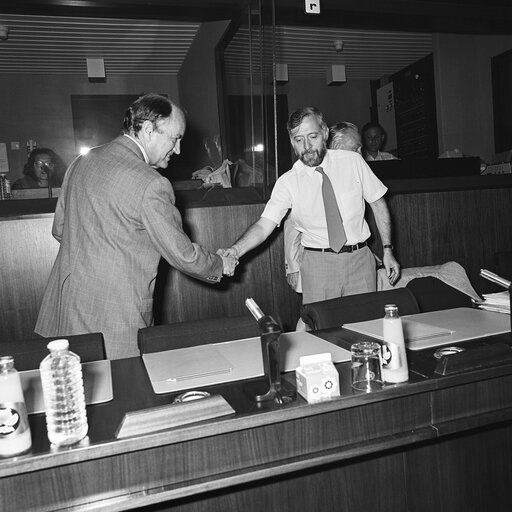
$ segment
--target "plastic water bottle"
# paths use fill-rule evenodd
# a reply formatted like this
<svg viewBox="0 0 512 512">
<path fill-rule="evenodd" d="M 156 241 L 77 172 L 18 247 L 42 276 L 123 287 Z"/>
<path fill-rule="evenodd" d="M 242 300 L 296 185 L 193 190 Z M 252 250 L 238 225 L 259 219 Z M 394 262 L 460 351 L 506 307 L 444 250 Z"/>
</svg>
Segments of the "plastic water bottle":
<svg viewBox="0 0 512 512">
<path fill-rule="evenodd" d="M 385 382 L 392 383 L 398 383 L 407 381 L 409 377 L 407 358 L 403 330 L 402 321 L 398 313 L 398 307 L 393 304 L 385 305 L 385 316 L 383 320 L 383 364 L 382 375 Z"/>
<path fill-rule="evenodd" d="M 14 358 L 11 356 L 0 357 L 0 457 L 8 457 L 15 456 L 30 450 L 32 444 L 31 435 L 23 392 L 19 375 L 14 366 Z"/>
<path fill-rule="evenodd" d="M 51 341 L 47 346 L 51 353 L 41 362 L 40 369 L 41 379 L 46 412 L 46 419 L 49 441 L 55 445 L 62 446 L 74 444 L 86 436 L 88 429 L 82 371 L 80 357 L 69 350 L 69 342 L 65 339 Z"/>
</svg>

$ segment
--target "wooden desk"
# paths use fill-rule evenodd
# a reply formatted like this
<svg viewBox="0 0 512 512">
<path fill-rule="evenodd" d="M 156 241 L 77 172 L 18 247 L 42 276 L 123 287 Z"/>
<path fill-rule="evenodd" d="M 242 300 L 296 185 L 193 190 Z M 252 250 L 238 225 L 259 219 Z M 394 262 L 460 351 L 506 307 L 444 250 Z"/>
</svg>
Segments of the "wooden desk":
<svg viewBox="0 0 512 512">
<path fill-rule="evenodd" d="M 0 462 L 0 511 L 81 510 L 126 510 L 133 509 L 193 511 L 229 511 L 296 510 L 405 511 L 512 510 L 512 364 L 438 379 L 428 368 L 428 353 L 410 353 L 411 379 L 407 384 L 391 386 L 370 395 L 353 391 L 350 385 L 350 363 L 339 364 L 341 398 L 311 406 L 300 398 L 284 407 L 270 406 L 259 408 L 244 392 L 247 381 L 213 387 L 208 391 L 221 394 L 236 411 L 234 415 L 135 438 L 114 440 L 114 433 L 125 412 L 170 403 L 176 395 L 154 395 L 140 358 L 112 361 L 114 402 L 87 407 L 90 429 L 87 442 L 69 449 L 52 451 L 47 440 L 43 414 L 30 417 L 34 441 L 33 454 Z M 347 347 L 356 334 L 339 328 L 319 332 L 325 338 Z M 500 335 L 493 340 L 510 341 L 510 335 Z"/>
</svg>

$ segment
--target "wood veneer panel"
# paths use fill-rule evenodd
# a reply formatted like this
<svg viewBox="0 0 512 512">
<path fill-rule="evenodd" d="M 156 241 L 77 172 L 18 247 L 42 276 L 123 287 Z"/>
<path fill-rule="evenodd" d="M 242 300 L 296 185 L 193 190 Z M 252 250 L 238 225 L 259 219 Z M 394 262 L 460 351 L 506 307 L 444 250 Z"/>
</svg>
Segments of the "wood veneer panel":
<svg viewBox="0 0 512 512">
<path fill-rule="evenodd" d="M 170 323 L 209 318 L 236 316 L 249 314 L 245 306 L 245 299 L 252 296 L 263 310 L 270 312 L 273 308 L 272 290 L 269 285 L 271 278 L 268 244 L 264 244 L 242 258 L 233 278 L 224 278 L 220 284 L 212 285 L 195 280 L 167 266 L 167 280 L 163 292 L 162 323 Z M 184 226 L 191 239 L 214 252 L 218 249 L 231 246 L 246 229 L 259 218 L 263 205 L 233 206 L 189 209 L 184 212 Z M 160 274 L 157 280 L 165 277 Z"/>
<path fill-rule="evenodd" d="M 403 458 L 401 454 L 394 453 L 363 458 L 354 461 L 332 464 L 282 477 L 278 476 L 248 485 L 238 486 L 228 491 L 215 492 L 150 507 L 140 508 L 141 512 L 234 512 L 291 511 L 324 512 L 345 511 L 408 512 L 404 490 L 405 478 L 403 467 Z"/>
<path fill-rule="evenodd" d="M 464 267 L 474 287 L 480 292 L 496 291 L 493 285 L 479 277 L 480 268 L 495 269 L 494 252 L 512 250 L 512 187 L 490 189 L 389 195 L 388 202 L 393 220 L 395 252 L 403 268 L 439 264 L 449 261 L 456 261 Z M 247 314 L 244 304 L 246 297 L 251 296 L 256 299 L 264 310 L 279 317 L 287 329 L 293 329 L 302 298 L 289 288 L 284 275 L 281 234 L 279 230 L 269 241 L 243 258 L 237 270 L 235 278 L 224 280 L 219 286 L 201 283 L 163 265 L 157 280 L 157 321 L 168 323 Z M 0 302 L 0 338 L 18 339 L 31 338 L 47 279 L 59 246 L 51 235 L 52 214 L 39 216 L 0 221 Z M 261 214 L 263 204 L 201 208 L 191 208 L 184 211 L 184 224 L 192 239 L 215 251 L 220 247 L 231 245 Z M 379 255 L 381 250 L 377 237 L 373 248 Z M 376 233 L 374 223 L 369 215 L 372 232 Z"/>
<path fill-rule="evenodd" d="M 3 339 L 15 340 L 33 337 L 33 332 L 40 305 L 50 271 L 58 251 L 59 244 L 52 236 L 51 232 L 53 221 L 53 215 L 48 214 L 28 218 L 0 220 L 0 344 Z"/>
<path fill-rule="evenodd" d="M 487 511 L 509 512 L 512 508 L 512 427 L 510 423 L 473 431 L 458 437 L 450 436 L 434 443 L 428 442 L 421 446 L 408 448 L 405 454 L 407 481 L 407 499 L 410 511 L 421 512 Z"/>
<path fill-rule="evenodd" d="M 424 427 L 429 428 L 428 394 L 422 394 L 380 402 L 367 403 L 359 406 L 233 432 L 130 452 L 93 460 L 88 460 L 4 477 L 1 482 L 0 508 L 8 506 L 10 510 L 42 510 L 56 508 L 59 503 L 69 505 L 107 500 L 111 503 L 129 500 L 129 493 L 140 500 L 146 496 L 164 491 L 176 497 L 185 496 L 210 489 L 229 486 L 267 477 L 274 473 L 284 474 L 343 459 L 352 458 L 418 440 L 418 432 Z"/>
<path fill-rule="evenodd" d="M 264 244 L 242 257 L 234 278 L 225 278 L 220 285 L 209 285 L 190 278 L 166 266 L 160 274 L 158 279 L 166 278 L 163 296 L 161 323 L 169 323 L 208 318 L 236 316 L 249 314 L 245 306 L 245 298 L 253 297 L 263 310 L 281 321 L 285 330 L 294 330 L 299 316 L 301 296 L 290 289 L 285 278 L 282 232 L 278 228 Z M 248 205 L 189 209 L 184 212 L 184 226 L 193 240 L 213 251 L 221 247 L 229 247 L 244 233 L 247 228 L 259 218 L 264 205 Z"/>
<path fill-rule="evenodd" d="M 478 381 L 438 390 L 432 395 L 432 423 L 440 428 L 446 423 L 454 422 L 460 419 L 493 413 L 502 414 L 508 409 L 512 409 L 512 375 L 505 376 Z"/>
<path fill-rule="evenodd" d="M 494 269 L 494 252 L 512 250 L 512 188 L 473 190 L 395 195 L 391 196 L 388 201 L 394 223 L 394 240 L 397 256 L 403 268 L 439 264 L 449 261 L 456 261 L 464 267 L 473 285 L 484 292 L 492 287 L 479 277 L 480 268 Z"/>
</svg>

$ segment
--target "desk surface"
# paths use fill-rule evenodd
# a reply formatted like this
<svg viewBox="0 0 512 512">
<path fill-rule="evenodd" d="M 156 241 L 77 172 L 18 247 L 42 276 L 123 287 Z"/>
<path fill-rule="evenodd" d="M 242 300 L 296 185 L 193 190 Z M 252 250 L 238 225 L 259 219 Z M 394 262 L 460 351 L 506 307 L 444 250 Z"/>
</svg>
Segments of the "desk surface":
<svg viewBox="0 0 512 512">
<path fill-rule="evenodd" d="M 476 339 L 510 332 L 510 315 L 472 308 L 456 308 L 447 310 L 433 311 L 410 315 L 402 317 L 404 336 L 407 349 L 414 350 L 421 350 L 438 346 L 457 344 L 463 341 Z M 383 340 L 382 318 L 369 321 L 345 324 L 345 328 Z"/>
<path fill-rule="evenodd" d="M 225 488 L 299 470 L 436 438 L 451 433 L 512 419 L 512 363 L 440 378 L 434 372 L 433 350 L 410 353 L 410 382 L 386 387 L 370 395 L 351 389 L 350 362 L 338 364 L 341 396 L 328 402 L 308 404 L 299 395 L 295 402 L 282 406 L 255 403 L 247 393 L 250 385 L 257 386 L 257 380 L 230 383 L 206 388 L 211 394 L 221 394 L 236 412 L 232 415 L 133 438 L 115 440 L 115 432 L 125 413 L 171 403 L 178 393 L 154 394 L 142 360 L 136 357 L 112 361 L 114 401 L 88 407 L 89 436 L 76 447 L 58 450 L 51 449 L 47 439 L 44 414 L 30 416 L 33 439 L 32 454 L 0 462 L 0 509 L 21 510 L 52 509 L 57 503 L 65 509 L 92 502 L 112 510 L 125 510 L 162 501 L 194 496 L 208 490 Z M 360 334 L 341 329 L 328 329 L 316 333 L 323 338 L 347 349 Z M 37 490 L 45 478 L 79 481 L 75 485 L 47 487 L 42 495 Z M 476 341 L 480 344 L 511 341 L 508 334 Z M 294 382 L 294 373 L 284 374 L 284 381 Z M 143 466 L 145 471 L 131 471 Z"/>
</svg>

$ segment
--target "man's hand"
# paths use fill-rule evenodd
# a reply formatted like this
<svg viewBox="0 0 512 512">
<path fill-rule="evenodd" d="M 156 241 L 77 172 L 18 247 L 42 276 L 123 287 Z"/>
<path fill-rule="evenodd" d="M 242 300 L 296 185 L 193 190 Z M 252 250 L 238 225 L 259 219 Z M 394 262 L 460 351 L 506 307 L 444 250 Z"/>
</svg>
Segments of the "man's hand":
<svg viewBox="0 0 512 512">
<path fill-rule="evenodd" d="M 389 282 L 393 286 L 397 282 L 400 276 L 400 266 L 390 250 L 386 249 L 385 248 L 383 256 L 383 262 Z"/>
<path fill-rule="evenodd" d="M 223 263 L 223 275 L 230 276 L 230 277 L 234 275 L 235 269 L 238 264 L 238 258 L 235 251 L 232 247 L 228 249 L 218 249 L 217 254 L 221 256 Z"/>
<path fill-rule="evenodd" d="M 291 288 L 295 291 L 297 291 L 299 276 L 299 272 L 293 272 L 295 273 L 290 273 L 286 275 L 287 281 Z"/>
</svg>

